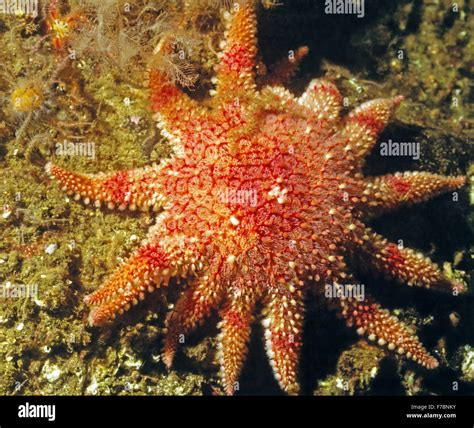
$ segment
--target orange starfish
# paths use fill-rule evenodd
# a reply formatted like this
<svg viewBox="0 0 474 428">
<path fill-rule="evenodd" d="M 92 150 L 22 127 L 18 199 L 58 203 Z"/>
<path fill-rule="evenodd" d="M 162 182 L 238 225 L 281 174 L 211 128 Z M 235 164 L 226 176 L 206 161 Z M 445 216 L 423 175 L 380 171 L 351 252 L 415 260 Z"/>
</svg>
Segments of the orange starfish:
<svg viewBox="0 0 474 428">
<path fill-rule="evenodd" d="M 449 290 L 462 290 L 462 284 L 450 282 L 427 257 L 388 242 L 363 224 L 367 219 L 404 204 L 411 204 L 462 186 L 465 178 L 413 172 L 375 177 L 364 177 L 361 170 L 365 159 L 402 98 L 378 99 L 365 103 L 341 119 L 341 95 L 333 84 L 323 79 L 313 80 L 301 97 L 297 98 L 281 86 L 268 86 L 258 89 L 255 83 L 256 21 L 253 2 L 239 2 L 239 8 L 230 16 L 226 45 L 221 55 L 214 95 L 208 103 L 200 104 L 173 86 L 156 70 L 150 73 L 151 102 L 163 134 L 174 144 L 175 155 L 157 166 L 105 175 L 79 175 L 48 163 L 46 169 L 67 191 L 98 207 L 104 203 L 110 208 L 152 210 L 160 212 L 145 241 L 103 285 L 84 300 L 93 307 L 89 317 L 91 325 L 101 325 L 145 298 L 145 293 L 168 284 L 171 277 L 187 277 L 187 286 L 169 317 L 164 352 L 164 363 L 171 366 L 180 337 L 187 334 L 215 308 L 220 308 L 218 355 L 225 392 L 234 393 L 245 356 L 256 305 L 262 303 L 267 353 L 276 378 L 282 389 L 290 393 L 298 393 L 298 369 L 304 314 L 304 297 L 311 291 L 323 291 L 326 285 L 348 286 L 355 283 L 344 262 L 356 254 L 370 267 L 413 285 Z M 429 368 L 439 365 L 409 329 L 368 297 L 362 300 L 342 294 L 336 301 L 341 313 L 357 332 Z"/>
</svg>

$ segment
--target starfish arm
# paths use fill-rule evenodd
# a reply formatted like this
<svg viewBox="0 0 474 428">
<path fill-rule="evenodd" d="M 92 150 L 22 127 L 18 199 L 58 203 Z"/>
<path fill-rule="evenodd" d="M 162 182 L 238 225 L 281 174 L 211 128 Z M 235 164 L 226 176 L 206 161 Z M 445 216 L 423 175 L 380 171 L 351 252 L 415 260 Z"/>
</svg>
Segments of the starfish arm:
<svg viewBox="0 0 474 428">
<path fill-rule="evenodd" d="M 312 118 L 318 122 L 327 122 L 332 125 L 338 119 L 342 103 L 342 97 L 336 86 L 331 82 L 325 79 L 313 79 L 310 83 L 305 91 L 298 100 L 299 104 L 306 106 L 312 113 Z"/>
<path fill-rule="evenodd" d="M 267 86 L 258 93 L 256 100 L 259 105 L 260 105 L 264 111 L 273 112 L 290 112 L 295 115 L 301 117 L 306 117 L 312 113 L 307 107 L 298 103 L 298 99 L 287 89 L 281 86 Z"/>
<path fill-rule="evenodd" d="M 75 194 L 75 200 L 83 199 L 84 203 L 89 204 L 92 200 L 97 208 L 103 203 L 106 203 L 109 208 L 113 209 L 116 205 L 121 211 L 128 207 L 132 210 L 139 208 L 145 210 L 152 207 L 154 211 L 158 211 L 165 203 L 165 199 L 159 192 L 157 183 L 160 176 L 159 170 L 154 167 L 147 167 L 140 169 L 116 172 L 109 174 L 79 174 L 71 172 L 56 165 L 49 163 L 46 166 L 46 171 L 50 177 L 58 182 L 68 194 Z"/>
<path fill-rule="evenodd" d="M 250 294 L 244 295 L 239 291 L 233 292 L 228 301 L 220 312 L 221 320 L 218 325 L 221 331 L 218 337 L 219 341 L 218 346 L 218 358 L 220 363 L 221 369 L 222 380 L 226 394 L 231 395 L 238 389 L 238 385 L 237 381 L 246 355 L 253 317 L 252 313 L 255 308 L 256 299 Z"/>
<path fill-rule="evenodd" d="M 416 172 L 395 173 L 379 177 L 370 178 L 366 180 L 363 193 L 364 199 L 361 205 L 361 211 L 364 212 L 366 219 L 397 208 L 402 205 L 420 202 L 463 186 L 466 178 L 462 176 L 450 177 L 424 172 Z"/>
<path fill-rule="evenodd" d="M 341 142 L 354 157 L 359 168 L 363 166 L 364 159 L 376 144 L 378 136 L 390 121 L 397 107 L 403 99 L 402 95 L 388 99 L 377 99 L 366 102 L 355 109 L 347 116 L 339 136 Z"/>
<path fill-rule="evenodd" d="M 287 290 L 279 290 L 272 294 L 264 308 L 265 319 L 262 322 L 265 329 L 266 349 L 275 377 L 283 390 L 290 394 L 297 394 L 299 390 L 298 381 L 298 369 L 302 338 L 302 329 L 303 325 L 304 309 L 302 293 L 294 285 L 289 285 Z"/>
<path fill-rule="evenodd" d="M 89 321 L 91 325 L 100 325 L 126 311 L 133 305 L 144 299 L 146 291 L 153 291 L 155 286 L 167 285 L 170 277 L 177 274 L 177 272 L 172 271 L 170 261 L 168 257 L 161 248 L 148 244 L 136 251 L 125 263 L 121 265 L 103 285 L 84 299 L 87 304 L 93 306 L 89 316 Z"/>
<path fill-rule="evenodd" d="M 368 336 L 369 340 L 376 341 L 381 346 L 387 345 L 390 351 L 397 351 L 400 355 L 405 354 L 407 358 L 411 359 L 425 367 L 431 369 L 436 368 L 439 363 L 434 357 L 430 355 L 420 342 L 416 335 L 409 330 L 402 322 L 368 298 L 361 302 L 351 299 L 341 299 L 341 311 L 349 326 L 354 326 L 357 330 L 357 334 Z"/>
<path fill-rule="evenodd" d="M 310 113 L 299 105 L 296 97 L 287 89 L 282 86 L 266 86 L 261 90 L 257 96 L 258 97 L 258 101 L 262 106 L 264 110 L 286 111 L 289 110 L 300 115 Z"/>
<path fill-rule="evenodd" d="M 304 57 L 308 54 L 309 50 L 308 46 L 301 46 L 293 53 L 276 64 L 275 65 L 270 73 L 259 80 L 259 85 L 262 86 L 268 85 L 270 86 L 281 85 L 290 81 L 297 72 L 300 64 Z"/>
<path fill-rule="evenodd" d="M 256 49 L 256 28 L 255 5 L 253 0 L 240 0 L 234 4 L 234 11 L 230 16 L 229 26 L 227 32 L 226 44 L 224 50 L 221 55 L 219 66 L 217 68 L 216 79 L 217 83 L 216 92 L 216 103 L 218 104 L 224 100 L 250 97 L 255 91 L 255 79 L 254 72 Z"/>
<path fill-rule="evenodd" d="M 180 297 L 169 317 L 168 322 L 168 328 L 164 343 L 163 360 L 167 367 L 171 367 L 180 339 L 191 331 L 208 316 L 212 309 L 218 306 L 222 296 L 222 290 L 218 282 L 210 281 L 206 278 L 202 278 L 193 283 Z"/>
<path fill-rule="evenodd" d="M 391 278 L 408 284 L 427 288 L 434 288 L 443 291 L 454 291 L 458 293 L 464 291 L 464 285 L 459 281 L 454 281 L 447 278 L 441 271 L 437 265 L 424 255 L 409 248 L 402 248 L 368 229 L 365 237 L 368 238 L 360 248 L 364 251 L 364 255 L 363 259 L 366 265 L 375 271 L 380 272 Z"/>
<path fill-rule="evenodd" d="M 163 136 L 169 140 L 178 153 L 182 150 L 183 140 L 186 140 L 193 135 L 189 133 L 195 130 L 190 128 L 190 122 L 201 120 L 206 114 L 204 108 L 170 82 L 163 73 L 157 70 L 152 70 L 149 74 L 149 81 L 150 99 L 152 110 L 156 112 L 155 118 Z"/>
</svg>

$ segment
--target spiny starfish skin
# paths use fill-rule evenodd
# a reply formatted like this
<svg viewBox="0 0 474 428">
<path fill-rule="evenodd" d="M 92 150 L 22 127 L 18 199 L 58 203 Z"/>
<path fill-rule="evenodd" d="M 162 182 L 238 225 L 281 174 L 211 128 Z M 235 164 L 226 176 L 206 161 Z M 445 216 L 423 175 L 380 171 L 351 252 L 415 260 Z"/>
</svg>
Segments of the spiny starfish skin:
<svg viewBox="0 0 474 428">
<path fill-rule="evenodd" d="M 241 1 L 239 9 L 229 16 L 227 39 L 217 72 L 215 94 L 206 104 L 199 104 L 172 85 L 157 70 L 150 73 L 151 104 L 157 115 L 159 127 L 175 146 L 175 156 L 159 165 L 109 174 L 79 175 L 48 163 L 47 172 L 78 199 L 101 206 L 159 211 L 156 224 L 151 228 L 145 241 L 103 285 L 84 300 L 93 307 L 89 317 L 91 325 L 102 325 L 146 297 L 145 293 L 168 284 L 171 277 L 187 277 L 187 285 L 168 319 L 168 329 L 164 347 L 164 362 L 170 367 L 181 336 L 189 333 L 216 307 L 220 312 L 218 355 L 225 392 L 234 393 L 245 355 L 257 303 L 263 303 L 263 320 L 267 353 L 276 378 L 282 389 L 292 394 L 298 392 L 298 365 L 304 316 L 303 298 L 310 292 L 322 292 L 325 284 L 355 284 L 344 262 L 352 258 L 363 261 L 367 266 L 411 285 L 461 291 L 463 284 L 450 282 L 428 258 L 389 242 L 369 229 L 363 221 L 404 204 L 411 204 L 462 186 L 465 177 L 449 177 L 423 172 L 396 173 L 380 177 L 364 177 L 361 170 L 365 159 L 403 97 L 368 101 L 341 119 L 341 95 L 332 83 L 323 79 L 313 80 L 301 97 L 296 98 L 271 78 L 272 85 L 258 89 L 255 83 L 256 25 L 254 4 Z M 359 333 L 431 369 L 439 365 L 409 329 L 368 297 L 360 302 L 351 298 L 336 299 L 341 314 Z M 225 197 L 229 195 L 256 195 L 254 203 Z M 291 75 L 286 65 L 284 74 Z"/>
</svg>

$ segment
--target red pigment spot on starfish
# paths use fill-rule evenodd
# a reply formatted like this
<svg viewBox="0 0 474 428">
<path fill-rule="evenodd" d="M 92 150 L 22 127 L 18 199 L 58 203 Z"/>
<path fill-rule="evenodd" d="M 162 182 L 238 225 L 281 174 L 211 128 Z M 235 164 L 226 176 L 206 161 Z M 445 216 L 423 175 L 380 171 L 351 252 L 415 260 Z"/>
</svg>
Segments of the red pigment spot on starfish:
<svg viewBox="0 0 474 428">
<path fill-rule="evenodd" d="M 234 44 L 225 53 L 222 59 L 222 63 L 226 66 L 226 68 L 235 72 L 238 73 L 250 68 L 253 66 L 253 58 L 245 47 L 239 44 Z"/>
<path fill-rule="evenodd" d="M 159 96 L 153 96 L 151 100 L 152 108 L 155 111 L 160 111 L 163 107 L 168 105 L 172 100 L 176 98 L 179 91 L 173 86 L 166 85 L 161 88 Z"/>
<path fill-rule="evenodd" d="M 167 78 L 164 74 L 158 71 L 154 70 L 149 73 L 149 86 L 151 95 L 150 97 L 151 107 L 153 111 L 159 111 L 163 108 L 166 107 L 175 100 L 179 98 L 180 93 L 179 89 L 175 86 L 167 82 Z"/>
<path fill-rule="evenodd" d="M 401 253 L 397 245 L 392 243 L 387 245 L 385 253 L 386 253 L 386 261 L 389 267 L 389 269 L 393 270 L 397 270 L 405 264 L 406 260 Z"/>
<path fill-rule="evenodd" d="M 410 182 L 406 179 L 402 177 L 398 177 L 394 176 L 388 180 L 388 183 L 391 187 L 393 189 L 399 193 L 403 194 L 408 192 L 411 188 L 411 186 Z"/>
<path fill-rule="evenodd" d="M 272 335 L 272 349 L 274 350 L 283 349 L 287 349 L 291 351 L 298 349 L 301 345 L 298 337 L 296 337 L 292 334 L 285 334 L 277 332 L 273 332 Z"/>
<path fill-rule="evenodd" d="M 342 100 L 342 96 L 335 86 L 331 84 L 326 83 L 322 83 L 317 89 L 319 91 L 325 93 L 326 93 L 330 96 L 335 98 L 334 99 L 339 101 Z"/>
<path fill-rule="evenodd" d="M 234 328 L 238 329 L 245 328 L 247 324 L 247 319 L 244 317 L 239 313 L 238 312 L 233 310 L 228 310 L 230 311 L 227 311 L 225 316 L 227 323 L 228 324 L 232 325 Z"/>
<path fill-rule="evenodd" d="M 119 203 L 123 203 L 127 202 L 127 197 L 130 198 L 130 191 L 133 183 L 130 179 L 130 175 L 129 172 L 120 172 L 109 179 L 105 180 L 103 185 L 108 194 L 113 195 L 113 200 Z"/>
<path fill-rule="evenodd" d="M 370 305 L 357 305 L 353 312 L 352 311 L 352 316 L 355 320 L 356 325 L 360 326 L 361 325 L 372 318 L 374 314 L 374 310 L 376 309 L 376 305 L 372 304 Z"/>
<path fill-rule="evenodd" d="M 150 266 L 151 270 L 160 267 L 167 265 L 167 258 L 163 252 L 157 250 L 156 246 L 151 244 L 147 244 L 139 249 L 139 254 L 140 258 L 146 259 L 148 266 Z"/>
<path fill-rule="evenodd" d="M 367 114 L 359 113 L 356 118 L 357 122 L 358 122 L 365 127 L 370 130 L 371 134 L 374 135 L 378 135 L 379 132 L 383 129 L 385 125 L 383 121 L 379 120 L 378 118 L 371 114 Z"/>
</svg>

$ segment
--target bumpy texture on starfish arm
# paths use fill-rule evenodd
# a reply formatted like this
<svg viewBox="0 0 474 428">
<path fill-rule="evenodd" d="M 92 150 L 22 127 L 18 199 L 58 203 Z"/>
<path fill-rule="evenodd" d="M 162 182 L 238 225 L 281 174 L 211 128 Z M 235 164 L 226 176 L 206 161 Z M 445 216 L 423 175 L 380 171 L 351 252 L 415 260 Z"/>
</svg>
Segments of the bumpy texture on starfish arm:
<svg viewBox="0 0 474 428">
<path fill-rule="evenodd" d="M 240 96 L 247 98 L 252 95 L 255 90 L 254 72 L 256 50 L 256 19 L 253 7 L 249 6 L 246 1 L 242 1 L 234 3 L 237 9 L 233 17 L 226 11 L 226 17 L 229 21 L 227 32 L 227 39 L 225 42 L 225 48 L 221 54 L 216 76 L 217 83 L 216 90 L 216 102 L 221 102 L 227 99 L 233 99 Z"/>
<path fill-rule="evenodd" d="M 416 336 L 394 316 L 390 315 L 388 311 L 382 309 L 375 303 L 371 299 L 367 299 L 362 302 L 352 299 L 341 299 L 342 314 L 347 319 L 348 325 L 357 328 L 358 335 L 367 335 L 370 341 L 376 341 L 381 346 L 387 345 L 388 349 L 392 351 L 396 350 L 400 355 L 405 354 L 407 358 L 411 358 L 416 362 L 430 369 L 436 368 L 439 364 L 437 360 L 429 354 L 421 344 Z"/>
<path fill-rule="evenodd" d="M 276 378 L 282 389 L 290 393 L 297 393 L 299 388 L 298 385 L 298 366 L 301 347 L 302 333 L 304 314 L 303 295 L 298 286 L 290 284 L 281 286 L 274 290 L 268 298 L 263 311 L 265 317 L 262 322 L 265 329 L 265 342 L 268 357 Z"/>
<path fill-rule="evenodd" d="M 368 199 L 367 206 L 367 212 L 369 216 L 373 216 L 395 209 L 404 204 L 411 204 L 423 201 L 438 195 L 458 188 L 464 185 L 465 181 L 465 177 L 448 177 L 425 172 L 414 172 L 397 173 L 371 179 L 366 181 L 364 196 Z"/>
<path fill-rule="evenodd" d="M 176 153 L 159 166 L 104 175 L 80 175 L 48 163 L 47 172 L 68 191 L 85 200 L 103 202 L 112 206 L 162 209 L 141 246 L 98 290 L 85 298 L 92 307 L 90 322 L 95 325 L 103 324 L 147 296 L 144 292 L 167 284 L 171 277 L 186 277 L 185 287 L 167 321 L 163 360 L 170 368 L 182 338 L 203 322 L 214 308 L 221 316 L 218 357 L 225 392 L 230 394 L 238 390 L 238 378 L 246 355 L 252 322 L 257 315 L 256 308 L 263 306 L 262 320 L 268 357 L 275 376 L 282 389 L 292 394 L 299 391 L 298 366 L 301 348 L 305 298 L 324 289 L 327 284 L 355 285 L 347 267 L 348 260 L 409 284 L 449 291 L 462 291 L 462 284 L 450 280 L 427 258 L 409 249 L 399 248 L 373 232 L 364 223 L 374 216 L 406 204 L 415 203 L 462 186 L 465 178 L 422 173 L 391 174 L 381 177 L 364 177 L 362 169 L 365 159 L 402 100 L 400 96 L 366 102 L 344 117 L 340 117 L 342 97 L 334 84 L 326 79 L 314 79 L 301 97 L 296 97 L 281 86 L 258 87 L 255 81 L 256 23 L 253 1 L 241 1 L 229 18 L 226 43 L 217 68 L 216 88 L 210 101 L 202 105 L 181 92 L 156 71 L 150 72 L 150 98 L 163 134 L 173 143 Z M 361 302 L 348 298 L 338 298 L 336 307 L 358 333 L 429 368 L 435 368 L 438 363 L 421 344 L 415 333 L 369 298 Z"/>
<path fill-rule="evenodd" d="M 422 254 L 409 248 L 400 248 L 400 246 L 367 229 L 367 239 L 361 248 L 364 252 L 363 259 L 369 268 L 384 274 L 392 279 L 396 279 L 413 287 L 413 285 L 428 288 L 432 287 L 441 291 L 450 291 L 458 293 L 464 291 L 464 284 L 458 281 L 448 279 L 430 259 Z"/>
<path fill-rule="evenodd" d="M 258 85 L 266 86 L 266 85 L 270 86 L 281 85 L 290 81 L 293 76 L 297 73 L 299 66 L 304 57 L 308 54 L 309 50 L 307 46 L 302 46 L 297 49 L 296 52 L 290 52 L 291 55 L 276 64 L 272 69 L 271 73 L 261 78 Z"/>
<path fill-rule="evenodd" d="M 145 299 L 145 291 L 152 292 L 156 288 L 168 285 L 170 278 L 175 277 L 186 277 L 193 274 L 202 267 L 201 258 L 194 255 L 192 241 L 181 239 L 166 239 L 156 242 L 156 236 L 151 232 L 150 240 L 146 242 L 120 266 L 118 270 L 98 289 L 84 299 L 87 304 L 96 307 L 90 312 L 89 321 L 91 325 L 99 325 L 130 309 L 131 305 L 136 305 L 138 301 Z"/>
<path fill-rule="evenodd" d="M 167 321 L 168 329 L 164 342 L 163 359 L 167 367 L 170 368 L 173 362 L 174 356 L 181 338 L 185 338 L 187 334 L 204 321 L 211 311 L 213 309 L 219 305 L 223 297 L 223 286 L 218 282 L 210 281 L 207 275 L 191 283 L 188 289 L 185 290 L 178 300 L 173 310 L 170 314 Z"/>
<path fill-rule="evenodd" d="M 51 177 L 61 183 L 64 191 L 75 195 L 76 200 L 83 198 L 84 203 L 89 204 L 92 200 L 97 208 L 104 202 L 111 209 L 118 207 L 119 211 L 128 208 L 133 211 L 138 208 L 145 210 L 151 207 L 154 211 L 158 211 L 166 201 L 160 191 L 160 173 L 161 167 L 146 167 L 140 170 L 122 171 L 110 174 L 82 175 L 71 172 L 52 164 L 48 163 L 45 170 Z"/>
<path fill-rule="evenodd" d="M 169 263 L 168 259 L 161 249 L 148 245 L 141 248 L 133 255 L 96 291 L 85 297 L 85 302 L 90 305 L 95 307 L 91 312 L 89 316 L 89 321 L 91 325 L 99 325 L 130 309 L 131 305 L 136 305 L 139 300 L 145 299 L 145 291 L 154 291 L 154 285 L 158 286 L 169 279 Z M 162 275 L 166 275 L 164 279 Z"/>
<path fill-rule="evenodd" d="M 217 355 L 221 368 L 222 381 L 227 394 L 233 394 L 236 388 L 238 379 L 247 351 L 251 325 L 254 315 L 256 300 L 255 292 L 251 289 L 245 290 L 235 288 L 230 290 L 231 296 L 220 312 L 221 320 L 218 325 L 221 331 L 218 337 L 218 351 Z"/>
<path fill-rule="evenodd" d="M 356 165 L 360 171 L 364 163 L 365 158 L 377 142 L 377 137 L 390 121 L 397 107 L 403 99 L 402 95 L 388 99 L 377 99 L 365 102 L 350 113 L 344 122 L 344 126 L 340 134 L 340 139 L 346 143 L 344 146 L 347 150 L 352 152 L 356 160 Z"/>
<path fill-rule="evenodd" d="M 305 91 L 297 101 L 313 112 L 315 122 L 321 123 L 325 120 L 330 123 L 334 123 L 338 117 L 342 106 L 342 97 L 335 85 L 331 82 L 325 79 L 313 79 L 310 83 Z"/>
</svg>

